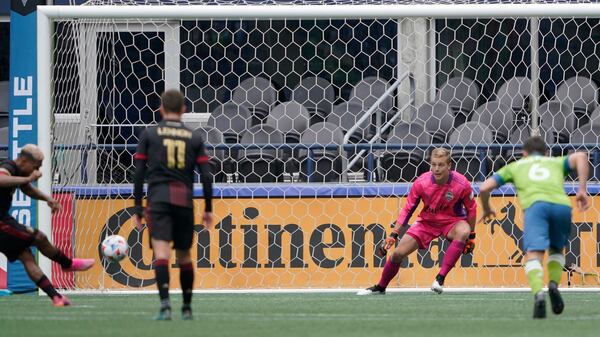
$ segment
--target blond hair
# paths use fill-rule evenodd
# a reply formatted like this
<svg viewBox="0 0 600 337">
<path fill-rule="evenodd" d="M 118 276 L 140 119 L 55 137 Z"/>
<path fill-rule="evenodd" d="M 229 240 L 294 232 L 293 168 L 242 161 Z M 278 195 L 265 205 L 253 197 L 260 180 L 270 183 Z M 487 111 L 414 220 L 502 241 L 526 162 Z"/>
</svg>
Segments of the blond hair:
<svg viewBox="0 0 600 337">
<path fill-rule="evenodd" d="M 447 162 L 450 163 L 451 161 L 451 153 L 449 149 L 445 148 L 436 148 L 432 150 L 431 157 L 434 158 L 438 158 L 442 157 L 446 158 Z"/>
<path fill-rule="evenodd" d="M 22 157 L 28 160 L 33 162 L 37 162 L 41 163 L 44 159 L 44 157 L 43 153 L 37 145 L 33 144 L 26 144 L 21 150 L 18 157 Z"/>
</svg>

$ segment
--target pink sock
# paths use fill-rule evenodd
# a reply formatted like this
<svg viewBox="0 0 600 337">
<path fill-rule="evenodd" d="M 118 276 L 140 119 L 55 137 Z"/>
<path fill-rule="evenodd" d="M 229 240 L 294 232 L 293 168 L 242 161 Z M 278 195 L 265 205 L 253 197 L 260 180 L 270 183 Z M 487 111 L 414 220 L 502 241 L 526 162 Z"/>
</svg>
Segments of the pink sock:
<svg viewBox="0 0 600 337">
<path fill-rule="evenodd" d="M 440 275 L 445 277 L 449 272 L 455 265 L 458 260 L 461 256 L 464 249 L 466 243 L 462 241 L 455 240 L 451 242 L 451 243 L 443 259 L 441 269 L 439 273 Z"/>
<path fill-rule="evenodd" d="M 393 262 L 391 258 L 387 260 L 383 270 L 381 278 L 378 284 L 379 287 L 386 288 L 390 282 L 397 274 L 399 270 L 400 266 L 400 264 Z"/>
</svg>

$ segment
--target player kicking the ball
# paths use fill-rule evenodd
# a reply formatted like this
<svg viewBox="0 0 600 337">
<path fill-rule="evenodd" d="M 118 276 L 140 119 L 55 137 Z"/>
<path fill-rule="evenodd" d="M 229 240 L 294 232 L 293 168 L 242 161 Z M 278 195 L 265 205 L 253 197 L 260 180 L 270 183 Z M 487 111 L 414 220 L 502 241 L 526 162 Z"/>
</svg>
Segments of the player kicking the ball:
<svg viewBox="0 0 600 337">
<path fill-rule="evenodd" d="M 442 293 L 445 278 L 463 253 L 471 253 L 474 248 L 476 213 L 477 206 L 473 196 L 471 184 L 464 176 L 455 171 L 451 171 L 450 150 L 442 148 L 437 148 L 432 151 L 431 158 L 431 171 L 423 174 L 418 177 L 410 190 L 407 200 L 397 220 L 394 230 L 386 239 L 382 252 L 384 254 L 396 244 L 401 226 L 407 226 L 409 220 L 421 201 L 423 201 L 424 206 L 415 223 L 408 230 L 401 240 L 384 267 L 380 281 L 372 287 L 359 291 L 357 295 L 385 294 L 388 285 L 398 272 L 403 259 L 419 248 L 426 249 L 433 239 L 442 235 L 452 241 L 444 257 L 441 268 L 432 285 L 431 290 L 438 294 Z"/>
<path fill-rule="evenodd" d="M 135 154 L 136 164 L 136 173 L 134 183 L 134 194 L 136 210 L 135 219 L 138 229 L 141 229 L 141 221 L 144 216 L 149 230 L 155 258 L 154 267 L 161 305 L 156 320 L 171 320 L 171 306 L 169 298 L 169 265 L 171 241 L 175 250 L 180 272 L 180 282 L 183 295 L 182 320 L 192 320 L 191 302 L 194 278 L 194 270 L 190 251 L 194 236 L 193 186 L 195 167 L 200 169 L 205 205 L 205 211 L 202 218 L 205 228 L 210 228 L 213 222 L 212 205 L 212 178 L 208 166 L 208 160 L 200 133 L 194 132 L 181 122 L 181 117 L 186 108 L 183 95 L 177 90 L 168 90 L 162 94 L 160 112 L 163 120 L 156 126 L 146 129 L 142 135 Z M 148 171 L 148 203 L 146 209 L 142 208 L 143 186 L 146 171 Z"/>
<path fill-rule="evenodd" d="M 512 182 L 516 189 L 520 203 L 524 211 L 524 243 L 523 248 L 526 253 L 525 271 L 534 296 L 534 318 L 546 318 L 546 305 L 543 289 L 543 273 L 542 262 L 546 250 L 550 251 L 547 266 L 549 277 L 548 289 L 553 312 L 559 315 L 564 309 L 564 303 L 558 290 L 565 261 L 563 250 L 567 243 L 571 228 L 571 203 L 564 190 L 563 183 L 570 170 L 576 170 L 579 182 L 579 188 L 576 195 L 576 201 L 579 211 L 586 211 L 590 206 L 586 188 L 588 173 L 588 153 L 577 152 L 565 157 L 547 157 L 547 146 L 543 138 L 536 136 L 529 139 L 523 144 L 524 158 L 505 166 L 481 185 L 480 192 L 484 220 L 490 220 L 496 215 L 489 202 L 490 194 L 493 189 Z"/>
<path fill-rule="evenodd" d="M 46 235 L 38 230 L 21 224 L 9 214 L 15 189 L 20 188 L 22 192 L 34 199 L 45 201 L 51 209 L 52 213 L 60 211 L 62 207 L 56 200 L 42 192 L 31 184 L 41 177 L 40 168 L 44 158 L 43 154 L 37 146 L 32 144 L 27 144 L 21 150 L 16 160 L 6 160 L 0 163 L 0 253 L 4 253 L 9 261 L 20 260 L 23 264 L 24 268 L 30 279 L 49 296 L 55 306 L 59 307 L 70 305 L 70 301 L 66 296 L 59 294 L 37 264 L 35 258 L 30 249 L 34 245 L 43 255 L 58 263 L 64 271 L 83 271 L 93 267 L 94 259 L 72 259 L 68 257 L 61 251 L 50 243 Z"/>
</svg>

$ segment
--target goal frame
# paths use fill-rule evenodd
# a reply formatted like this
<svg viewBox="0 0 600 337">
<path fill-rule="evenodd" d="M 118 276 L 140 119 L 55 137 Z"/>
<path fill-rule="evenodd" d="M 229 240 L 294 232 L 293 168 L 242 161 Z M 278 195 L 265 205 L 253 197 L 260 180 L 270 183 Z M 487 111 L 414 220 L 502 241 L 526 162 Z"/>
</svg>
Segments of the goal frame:
<svg viewBox="0 0 600 337">
<path fill-rule="evenodd" d="M 390 19 L 413 18 L 449 19 L 458 18 L 553 18 L 600 18 L 600 3 L 575 4 L 466 4 L 372 5 L 232 5 L 146 6 L 39 6 L 37 12 L 37 82 L 38 140 L 41 150 L 47 154 L 52 153 L 52 108 L 53 104 L 52 79 L 52 67 L 54 20 L 67 19 L 101 19 L 114 20 L 129 19 L 194 20 L 253 19 L 369 19 L 386 18 Z M 50 209 L 44 202 L 38 202 L 38 228 L 45 233 L 51 233 L 52 217 Z M 48 194 L 52 194 L 52 160 L 46 160 L 41 167 L 42 176 L 38 182 L 39 189 Z M 39 254 L 39 264 L 45 274 L 51 277 L 52 264 L 48 258 Z M 537 59 L 532 65 L 532 89 L 537 90 L 536 69 Z M 533 101 L 533 127 L 537 126 L 537 99 Z M 538 45 L 536 39 L 532 39 L 532 48 Z M 535 29 L 537 20 L 532 20 L 532 29 Z M 532 51 L 532 58 L 537 57 L 537 51 Z"/>
</svg>

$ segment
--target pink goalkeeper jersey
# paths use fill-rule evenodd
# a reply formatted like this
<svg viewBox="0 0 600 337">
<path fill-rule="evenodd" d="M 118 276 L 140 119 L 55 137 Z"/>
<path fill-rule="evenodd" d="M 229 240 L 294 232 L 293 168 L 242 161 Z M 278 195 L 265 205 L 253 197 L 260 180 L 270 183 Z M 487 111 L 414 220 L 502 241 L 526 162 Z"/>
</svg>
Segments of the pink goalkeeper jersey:
<svg viewBox="0 0 600 337">
<path fill-rule="evenodd" d="M 421 201 L 425 204 L 417 219 L 417 222 L 427 222 L 431 224 L 444 224 L 448 222 L 476 218 L 476 213 L 477 205 L 473 195 L 471 184 L 463 175 L 455 171 L 451 171 L 447 183 L 440 185 L 436 184 L 432 172 L 427 172 L 419 176 L 413 184 L 408 195 L 406 203 L 400 213 L 397 220 L 397 224 L 402 225 L 407 225 L 411 217 Z"/>
</svg>

